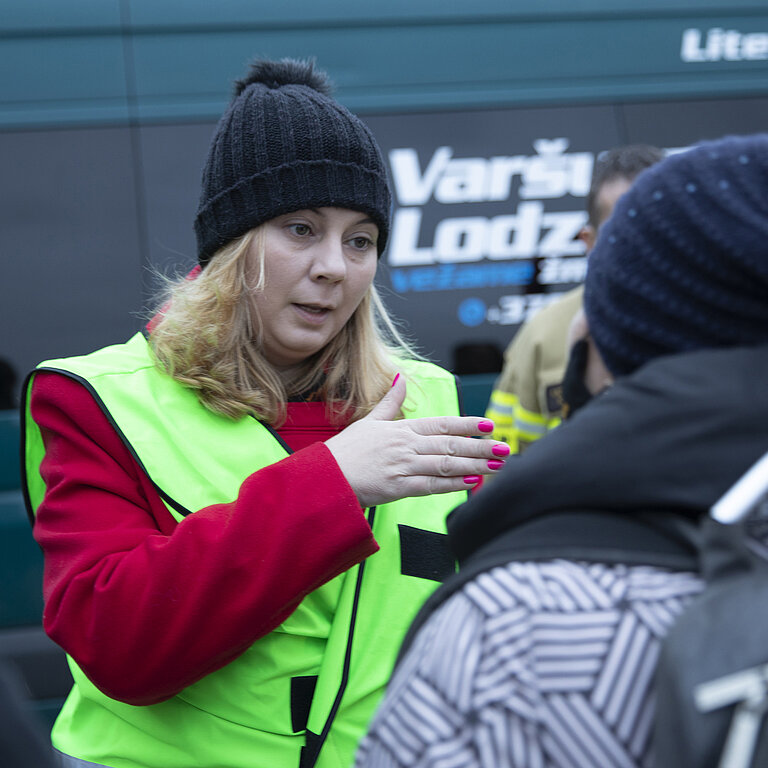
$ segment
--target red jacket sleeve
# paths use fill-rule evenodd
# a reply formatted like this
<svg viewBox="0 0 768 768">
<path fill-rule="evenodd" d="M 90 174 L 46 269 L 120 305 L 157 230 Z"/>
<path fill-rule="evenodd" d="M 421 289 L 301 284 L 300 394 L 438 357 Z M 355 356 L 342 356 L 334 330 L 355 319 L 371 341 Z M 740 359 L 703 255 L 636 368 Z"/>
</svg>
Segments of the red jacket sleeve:
<svg viewBox="0 0 768 768">
<path fill-rule="evenodd" d="M 55 373 L 38 373 L 31 396 L 32 415 L 42 431 L 46 451 L 41 470 L 48 491 L 35 517 L 34 536 L 45 553 L 43 622 L 46 632 L 75 659 L 94 684 L 109 696 L 135 705 L 162 701 L 229 662 L 287 618 L 306 594 L 378 550 L 356 497 L 324 443 L 316 443 L 246 478 L 234 502 L 207 507 L 176 523 L 89 393 L 81 384 Z"/>
</svg>

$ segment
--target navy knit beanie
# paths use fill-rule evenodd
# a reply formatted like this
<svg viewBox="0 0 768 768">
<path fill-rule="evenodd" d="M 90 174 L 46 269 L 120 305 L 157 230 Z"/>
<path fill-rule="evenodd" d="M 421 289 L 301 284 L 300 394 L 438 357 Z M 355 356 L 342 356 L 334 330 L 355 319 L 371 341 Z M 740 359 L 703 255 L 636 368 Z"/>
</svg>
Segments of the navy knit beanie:
<svg viewBox="0 0 768 768">
<path fill-rule="evenodd" d="M 237 82 L 233 99 L 217 125 L 203 172 L 201 196 L 195 221 L 199 263 L 204 266 L 219 249 L 256 226 L 280 215 L 302 209 L 327 206 L 351 209 L 368 214 L 379 227 L 378 252 L 383 253 L 389 234 L 391 196 L 381 151 L 367 126 L 330 96 L 331 87 L 326 75 L 314 68 L 313 62 L 283 59 L 279 61 L 260 60 L 254 63 L 246 77 Z"/>
<path fill-rule="evenodd" d="M 768 344 L 768 133 L 700 143 L 642 172 L 618 203 L 610 219 L 602 227 L 596 244 L 589 256 L 584 303 L 592 337 L 609 370 L 615 375 L 628 374 L 650 359 L 666 354 L 706 348 Z"/>
</svg>

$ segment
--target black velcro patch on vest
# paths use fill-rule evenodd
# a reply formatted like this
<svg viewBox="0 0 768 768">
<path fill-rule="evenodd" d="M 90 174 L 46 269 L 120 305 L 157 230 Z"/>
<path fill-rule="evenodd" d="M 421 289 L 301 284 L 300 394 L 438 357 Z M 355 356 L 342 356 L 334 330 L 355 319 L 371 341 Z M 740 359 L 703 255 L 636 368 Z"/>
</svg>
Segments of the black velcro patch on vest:
<svg viewBox="0 0 768 768">
<path fill-rule="evenodd" d="M 314 768 L 319 755 L 319 751 L 322 746 L 323 741 L 319 735 L 308 731 L 306 733 L 306 745 L 301 748 L 299 766 L 299 768 Z"/>
<path fill-rule="evenodd" d="M 563 386 L 561 382 L 560 384 L 551 385 L 546 388 L 546 394 L 547 408 L 551 416 L 556 416 L 561 413 L 563 406 Z"/>
<path fill-rule="evenodd" d="M 401 552 L 401 574 L 411 576 L 438 581 L 442 581 L 455 571 L 455 562 L 448 545 L 448 538 L 445 534 L 399 524 Z"/>
<path fill-rule="evenodd" d="M 290 700 L 292 728 L 294 732 L 300 732 L 305 730 L 307 725 L 309 713 L 316 684 L 318 678 L 316 676 L 297 676 L 291 678 L 291 691 Z"/>
</svg>

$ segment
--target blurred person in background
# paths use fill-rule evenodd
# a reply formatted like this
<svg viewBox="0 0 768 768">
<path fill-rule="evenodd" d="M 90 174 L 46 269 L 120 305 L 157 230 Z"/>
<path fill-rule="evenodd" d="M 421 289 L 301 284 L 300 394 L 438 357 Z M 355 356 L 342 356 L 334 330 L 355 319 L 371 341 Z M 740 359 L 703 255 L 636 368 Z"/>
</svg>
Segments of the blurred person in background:
<svg viewBox="0 0 768 768">
<path fill-rule="evenodd" d="M 583 285 L 566 293 L 539 311 L 520 328 L 505 352 L 503 369 L 493 389 L 485 415 L 495 423 L 493 439 L 506 442 L 519 452 L 559 424 L 562 417 L 562 385 L 568 354 L 567 336 L 570 323 L 582 305 Z M 611 215 L 616 203 L 639 173 L 663 158 L 663 151 L 653 146 L 638 144 L 617 147 L 600 153 L 596 161 L 586 202 L 588 218 L 577 237 L 585 243 L 587 255 L 594 246 L 599 229 Z"/>
<path fill-rule="evenodd" d="M 358 755 L 358 768 L 455 766 L 571 768 L 575 766 L 644 766 L 652 764 L 656 662 L 666 632 L 702 588 L 695 543 L 700 519 L 768 448 L 768 141 L 766 134 L 703 142 L 642 172 L 602 228 L 588 262 L 583 314 L 573 334 L 589 346 L 582 376 L 593 397 L 552 433 L 534 445 L 448 518 L 449 539 L 461 569 L 428 600 L 408 635 L 390 686 Z"/>
<path fill-rule="evenodd" d="M 328 79 L 309 62 L 262 60 L 240 82 L 214 133 L 204 170 L 196 226 L 199 268 L 173 286 L 145 334 L 82 357 L 49 361 L 38 366 L 27 388 L 27 493 L 36 539 L 45 553 L 43 628 L 68 653 L 75 683 L 51 733 L 63 765 L 241 768 L 245 766 L 348 766 L 390 673 L 403 633 L 422 601 L 455 566 L 445 546 L 445 516 L 486 473 L 498 470 L 509 447 L 477 439 L 493 426 L 479 417 L 460 417 L 454 376 L 415 358 L 395 330 L 372 284 L 390 229 L 390 191 L 381 152 L 368 128 L 330 95 Z"/>
</svg>

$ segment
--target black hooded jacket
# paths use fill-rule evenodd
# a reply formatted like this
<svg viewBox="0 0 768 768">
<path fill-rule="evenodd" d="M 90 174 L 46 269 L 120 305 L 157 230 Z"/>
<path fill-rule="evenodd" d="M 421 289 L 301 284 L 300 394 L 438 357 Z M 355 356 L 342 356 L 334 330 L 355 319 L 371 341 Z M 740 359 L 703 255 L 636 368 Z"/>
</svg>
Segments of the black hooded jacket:
<svg viewBox="0 0 768 768">
<path fill-rule="evenodd" d="M 510 460 L 495 480 L 452 512 L 448 520 L 449 543 L 461 569 L 430 597 L 407 637 L 403 650 L 435 607 L 481 571 L 515 560 L 574 559 L 608 563 L 641 564 L 697 571 L 696 539 L 699 519 L 768 449 L 768 347 L 693 352 L 659 358 L 617 383 L 521 455 Z"/>
</svg>

